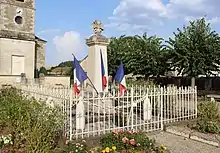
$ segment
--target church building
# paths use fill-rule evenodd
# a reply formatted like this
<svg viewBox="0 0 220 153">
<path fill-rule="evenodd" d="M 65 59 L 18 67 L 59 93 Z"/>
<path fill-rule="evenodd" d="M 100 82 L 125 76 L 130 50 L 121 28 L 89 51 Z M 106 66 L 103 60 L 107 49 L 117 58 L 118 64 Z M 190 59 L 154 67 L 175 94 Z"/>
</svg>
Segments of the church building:
<svg viewBox="0 0 220 153">
<path fill-rule="evenodd" d="M 46 41 L 41 39 L 35 35 L 35 0 L 0 0 L 0 80 L 2 76 L 20 76 L 21 74 L 25 74 L 26 78 L 34 78 L 35 71 L 40 69 L 41 66 L 45 67 L 45 49 Z"/>
</svg>

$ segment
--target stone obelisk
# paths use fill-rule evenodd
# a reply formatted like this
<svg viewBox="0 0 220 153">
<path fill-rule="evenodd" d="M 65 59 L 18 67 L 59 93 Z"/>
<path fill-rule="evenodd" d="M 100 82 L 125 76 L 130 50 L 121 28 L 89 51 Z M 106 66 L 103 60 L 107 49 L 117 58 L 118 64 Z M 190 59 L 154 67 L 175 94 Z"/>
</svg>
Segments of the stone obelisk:
<svg viewBox="0 0 220 153">
<path fill-rule="evenodd" d="M 86 43 L 88 46 L 87 69 L 87 74 L 91 80 L 91 81 L 98 92 L 102 92 L 103 91 L 102 82 L 101 63 L 101 54 L 102 52 L 102 56 L 104 65 L 105 75 L 107 79 L 107 83 L 108 81 L 108 74 L 107 55 L 107 46 L 109 43 L 109 39 L 102 35 L 103 30 L 104 30 L 103 26 L 101 22 L 97 20 L 95 20 L 92 25 L 93 30 L 94 34 L 87 39 L 86 38 Z M 108 89 L 108 83 L 107 86 L 104 91 L 107 91 Z M 89 88 L 92 89 L 91 85 Z"/>
</svg>

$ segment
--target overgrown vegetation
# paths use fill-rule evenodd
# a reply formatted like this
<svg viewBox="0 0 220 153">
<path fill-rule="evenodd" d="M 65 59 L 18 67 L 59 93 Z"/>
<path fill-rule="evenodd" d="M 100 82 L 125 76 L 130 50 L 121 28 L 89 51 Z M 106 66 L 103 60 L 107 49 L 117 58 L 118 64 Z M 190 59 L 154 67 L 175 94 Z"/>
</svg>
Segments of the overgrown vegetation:
<svg viewBox="0 0 220 153">
<path fill-rule="evenodd" d="M 31 99 L 22 95 L 22 92 L 14 88 L 8 89 L 1 89 L 0 92 L 0 135 L 12 134 L 12 139 L 13 143 L 11 146 L 16 153 L 19 151 L 25 153 L 49 153 L 53 151 L 57 144 L 57 138 L 60 136 L 63 123 L 63 118 L 61 113 L 58 108 L 49 108 L 46 104 L 37 102 L 35 99 Z"/>
<path fill-rule="evenodd" d="M 198 104 L 198 118 L 199 120 L 197 122 L 196 129 L 202 132 L 215 133 L 220 133 L 220 123 L 219 108 L 220 108 L 218 103 L 209 101 L 203 101 Z"/>
</svg>

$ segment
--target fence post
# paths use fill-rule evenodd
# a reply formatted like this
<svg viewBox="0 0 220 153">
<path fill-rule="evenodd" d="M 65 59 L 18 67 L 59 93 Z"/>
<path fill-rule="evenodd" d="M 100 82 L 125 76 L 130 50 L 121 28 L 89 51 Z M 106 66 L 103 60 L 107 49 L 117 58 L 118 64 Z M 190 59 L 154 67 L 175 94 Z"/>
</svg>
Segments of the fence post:
<svg viewBox="0 0 220 153">
<path fill-rule="evenodd" d="M 195 106 L 196 119 L 198 116 L 197 103 L 197 86 L 195 86 L 194 89 L 195 99 L 195 103 L 194 101 L 195 105 L 194 108 Z"/>
<path fill-rule="evenodd" d="M 85 118 L 84 113 L 85 115 L 85 110 L 83 98 L 84 94 L 83 93 L 85 92 L 81 91 L 82 93 L 82 94 L 79 98 L 77 102 L 78 102 L 76 105 L 76 130 L 81 130 L 83 133 L 83 129 L 85 128 Z"/>
<path fill-rule="evenodd" d="M 70 132 L 69 130 L 70 138 L 70 142 L 72 139 L 72 137 L 73 133 L 72 135 L 73 130 L 72 123 L 72 111 L 73 97 L 73 91 L 71 86 L 69 93 L 70 93 L 70 106 L 69 107 L 70 111 L 69 109 L 70 115 L 69 113 L 70 117 L 70 130 L 69 128 Z"/>
<path fill-rule="evenodd" d="M 161 99 L 160 104 L 161 108 L 160 106 L 161 111 L 160 109 L 161 113 L 160 111 L 161 117 L 160 118 L 161 126 L 161 130 L 163 130 L 163 97 L 164 93 L 163 90 L 164 92 L 163 88 L 162 86 L 160 92 L 161 96 L 160 101 Z"/>
<path fill-rule="evenodd" d="M 133 118 L 133 112 L 134 98 L 134 90 L 132 85 L 131 92 L 131 125 L 132 123 L 131 127 L 133 130 L 133 123 L 134 125 L 133 121 L 134 123 Z"/>
</svg>

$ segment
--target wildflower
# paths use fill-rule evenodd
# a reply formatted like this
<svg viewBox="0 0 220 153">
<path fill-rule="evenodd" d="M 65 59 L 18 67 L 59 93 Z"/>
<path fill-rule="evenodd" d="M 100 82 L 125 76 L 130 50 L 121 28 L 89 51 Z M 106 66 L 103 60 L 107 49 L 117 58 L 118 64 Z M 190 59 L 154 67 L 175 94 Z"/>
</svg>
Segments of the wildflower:
<svg viewBox="0 0 220 153">
<path fill-rule="evenodd" d="M 123 137 L 125 138 L 122 138 L 122 142 L 125 143 L 129 140 L 127 137 Z"/>
<path fill-rule="evenodd" d="M 108 147 L 106 147 L 105 150 L 105 152 L 109 153 L 110 152 L 110 148 Z"/>
<path fill-rule="evenodd" d="M 115 151 L 116 150 L 116 146 L 112 146 L 112 150 Z"/>
<path fill-rule="evenodd" d="M 129 141 L 131 145 L 135 145 L 135 141 L 136 140 L 132 139 Z"/>
<path fill-rule="evenodd" d="M 166 146 L 163 144 L 160 146 L 161 150 L 165 151 L 166 150 Z"/>
<path fill-rule="evenodd" d="M 140 143 L 138 143 L 135 145 L 139 147 L 140 145 Z"/>
<path fill-rule="evenodd" d="M 102 150 L 102 153 L 105 153 L 105 150 Z"/>
</svg>

